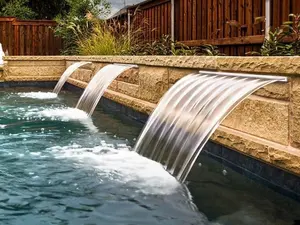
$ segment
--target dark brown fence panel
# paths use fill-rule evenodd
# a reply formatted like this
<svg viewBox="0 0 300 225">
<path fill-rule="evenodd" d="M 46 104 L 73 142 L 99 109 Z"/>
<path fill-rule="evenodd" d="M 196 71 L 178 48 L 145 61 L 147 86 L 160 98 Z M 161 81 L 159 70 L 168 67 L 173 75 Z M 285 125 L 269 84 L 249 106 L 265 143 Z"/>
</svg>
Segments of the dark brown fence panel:
<svg viewBox="0 0 300 225">
<path fill-rule="evenodd" d="M 12 17 L 0 17 L 0 43 L 2 43 L 3 49 L 5 51 L 7 50 L 10 55 L 59 55 L 62 44 L 62 39 L 55 37 L 52 28 L 57 24 L 53 21 L 45 20 L 18 20 Z"/>
<path fill-rule="evenodd" d="M 189 46 L 198 46 L 204 44 L 212 44 L 220 46 L 220 49 L 227 55 L 243 55 L 247 52 L 259 50 L 259 45 L 261 45 L 264 39 L 264 23 L 259 23 L 255 24 L 255 18 L 260 17 L 265 15 L 265 0 L 177 0 L 175 3 L 175 39 Z M 289 13 L 300 13 L 300 0 L 271 0 L 271 24 L 272 28 L 280 26 L 283 22 L 289 20 Z"/>
<path fill-rule="evenodd" d="M 137 9 L 132 9 L 132 11 L 139 11 L 136 13 L 134 13 L 134 17 L 131 19 L 135 22 L 138 21 L 138 23 L 143 22 L 144 36 L 146 41 L 153 41 L 158 39 L 162 37 L 162 35 L 170 35 L 171 31 L 171 7 L 170 0 L 158 0 L 158 1 L 151 2 L 153 3 L 143 5 Z"/>
</svg>

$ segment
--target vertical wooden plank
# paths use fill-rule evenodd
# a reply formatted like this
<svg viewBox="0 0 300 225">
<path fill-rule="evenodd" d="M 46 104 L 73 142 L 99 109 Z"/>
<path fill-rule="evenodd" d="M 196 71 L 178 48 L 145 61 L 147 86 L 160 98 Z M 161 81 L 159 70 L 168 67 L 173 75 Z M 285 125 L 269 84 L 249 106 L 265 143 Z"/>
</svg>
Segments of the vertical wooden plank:
<svg viewBox="0 0 300 225">
<path fill-rule="evenodd" d="M 183 17 L 184 13 L 183 6 L 183 1 L 185 0 L 178 0 L 179 6 L 179 28 L 178 28 L 179 30 L 179 34 L 178 41 L 182 41 L 183 39 L 184 30 L 183 27 L 184 29 L 184 25 L 183 22 L 184 24 Z"/>
<path fill-rule="evenodd" d="M 212 35 L 212 6 L 213 8 L 212 3 L 213 0 L 207 0 L 207 4 L 208 2 L 207 7 L 208 12 L 207 15 L 207 39 L 211 39 L 213 38 Z"/>
<path fill-rule="evenodd" d="M 32 47 L 31 48 L 32 41 L 31 32 L 32 34 L 31 30 L 31 26 L 25 26 L 26 31 L 25 36 L 26 45 L 25 50 L 25 54 L 27 55 L 31 55 L 31 51 Z"/>
<path fill-rule="evenodd" d="M 165 14 L 164 16 L 165 12 L 164 10 L 165 4 L 162 4 L 161 7 L 161 18 L 160 22 L 161 26 L 161 34 L 164 35 L 166 34 L 165 29 Z"/>
<path fill-rule="evenodd" d="M 245 9 L 246 16 L 247 32 L 247 36 L 251 36 L 253 33 L 253 19 L 254 21 L 253 14 L 253 6 L 252 4 L 253 0 L 247 0 L 246 3 L 246 11 Z"/>
<path fill-rule="evenodd" d="M 147 17 L 146 21 L 147 20 L 146 24 L 146 28 L 147 42 L 151 41 L 150 40 L 150 25 L 149 14 L 149 10 L 147 9 L 145 10 L 144 10 L 146 14 L 146 19 Z"/>
<path fill-rule="evenodd" d="M 212 36 L 213 34 L 212 38 L 215 39 L 218 37 L 218 20 L 221 18 L 218 18 L 218 0 L 213 0 L 212 11 L 213 17 L 213 21 Z"/>
<path fill-rule="evenodd" d="M 158 38 L 161 38 L 162 34 L 161 25 L 161 15 L 160 11 L 161 5 L 158 5 L 157 8 L 157 21 L 158 19 L 157 26 L 157 32 Z"/>
<path fill-rule="evenodd" d="M 292 9 L 291 13 L 298 14 L 300 13 L 300 1 L 298 0 L 292 0 Z"/>
<path fill-rule="evenodd" d="M 253 33 L 253 11 L 252 0 L 246 0 L 245 11 L 245 23 L 247 26 L 247 32 L 246 36 L 251 36 Z M 247 45 L 245 49 L 245 53 L 250 52 L 252 51 L 252 47 L 251 45 Z"/>
<path fill-rule="evenodd" d="M 244 11 L 245 7 L 245 0 L 239 0 L 238 16 L 238 20 L 242 26 L 243 24 L 244 26 L 245 22 L 244 20 L 245 16 L 245 12 L 244 14 L 245 10 Z M 239 46 L 238 49 L 238 55 L 240 56 L 244 55 L 245 51 L 245 50 L 244 46 Z M 239 34 L 237 35 L 241 36 L 244 36 L 244 30 L 239 29 Z"/>
<path fill-rule="evenodd" d="M 49 29 L 49 43 L 50 51 L 50 55 L 55 55 L 55 52 L 53 47 L 54 45 L 54 34 L 52 29 Z"/>
<path fill-rule="evenodd" d="M 219 33 L 218 37 L 220 38 L 224 38 L 225 24 L 224 5 L 225 7 L 224 0 L 222 1 L 223 0 L 218 0 L 217 5 L 218 3 L 218 28 L 219 30 L 218 35 Z"/>
<path fill-rule="evenodd" d="M 0 27 L 0 35 L 1 35 L 0 39 L 0 43 L 2 43 L 3 51 L 5 52 L 8 47 L 7 26 L 8 23 L 4 21 L 2 22 L 0 22 L 1 26 Z"/>
<path fill-rule="evenodd" d="M 171 6 L 170 1 L 167 5 L 168 9 L 168 18 L 167 16 L 168 20 L 168 35 L 171 35 Z"/>
<path fill-rule="evenodd" d="M 187 23 L 188 23 L 187 18 L 187 1 L 189 0 L 183 0 L 183 39 L 181 40 L 185 41 L 189 39 L 186 38 L 188 38 L 187 31 L 188 33 L 187 26 L 188 28 Z"/>
<path fill-rule="evenodd" d="M 201 40 L 202 38 L 202 7 L 201 9 L 202 5 L 202 0 L 198 0 L 198 1 L 196 0 L 196 40 Z"/>
<path fill-rule="evenodd" d="M 261 6 L 261 0 L 253 0 L 253 15 L 254 19 L 258 17 L 264 16 L 263 15 L 261 9 L 262 9 Z M 263 24 L 261 23 L 257 23 L 259 24 L 255 24 L 253 30 L 253 34 L 256 35 L 260 35 L 262 32 L 262 28 Z"/>
<path fill-rule="evenodd" d="M 14 55 L 19 55 L 20 51 L 19 53 L 20 48 L 19 37 L 19 25 L 14 25 Z"/>
<path fill-rule="evenodd" d="M 201 39 L 205 40 L 206 39 L 208 38 L 207 33 L 208 17 L 208 9 L 207 0 L 202 0 L 202 10 L 201 8 L 202 15 L 202 19 L 201 23 L 202 21 L 201 28 L 202 32 L 201 33 Z"/>
<path fill-rule="evenodd" d="M 278 27 L 282 24 L 281 19 L 280 8 L 281 6 L 280 1 L 283 1 L 281 0 L 273 0 L 272 2 L 271 0 L 271 5 L 272 9 L 271 14 L 271 27 L 274 28 Z"/>
<path fill-rule="evenodd" d="M 20 26 L 20 55 L 25 55 L 25 44 L 24 35 L 25 37 L 24 32 L 24 26 Z"/>
<path fill-rule="evenodd" d="M 44 25 L 40 25 L 39 27 L 38 25 L 38 47 L 39 49 L 38 54 L 40 55 L 44 55 L 45 53 L 43 45 L 44 41 L 43 38 L 44 40 Z"/>
<path fill-rule="evenodd" d="M 290 9 L 291 1 L 289 0 L 282 0 L 282 4 L 281 2 L 282 6 L 281 8 L 282 12 L 282 22 L 288 21 L 289 19 Z"/>
<path fill-rule="evenodd" d="M 230 20 L 230 14 L 231 4 L 231 0 L 225 0 L 224 3 L 223 8 L 224 6 L 224 22 L 223 24 L 224 28 L 224 32 L 223 34 L 224 38 L 229 38 L 230 36 L 231 27 L 226 23 L 226 22 Z M 224 46 L 224 54 L 226 55 L 230 55 L 230 46 L 226 46 L 225 48 Z"/>
<path fill-rule="evenodd" d="M 197 21 L 196 14 L 197 8 L 197 4 L 196 0 L 192 0 L 192 40 L 196 40 L 197 38 Z"/>
<path fill-rule="evenodd" d="M 37 54 L 36 51 L 36 47 L 37 33 L 37 29 L 36 25 L 32 25 L 32 49 L 31 53 L 32 55 L 36 55 Z"/>
<path fill-rule="evenodd" d="M 230 21 L 231 17 L 230 19 L 230 14 L 231 0 L 225 0 L 224 8 L 225 10 L 225 22 Z M 229 25 L 225 23 L 224 32 L 224 37 L 226 38 L 230 37 L 230 27 Z"/>
<path fill-rule="evenodd" d="M 151 14 L 152 18 L 152 40 L 153 42 L 156 38 L 156 23 L 155 12 L 155 8 L 153 8 L 155 7 L 151 8 L 152 16 Z"/>
<path fill-rule="evenodd" d="M 192 7 L 191 9 L 192 5 L 192 0 L 188 0 L 186 1 L 187 3 L 187 15 L 186 13 L 187 19 L 187 24 L 186 22 L 187 30 L 187 36 L 186 40 L 191 40 L 192 28 Z"/>
</svg>

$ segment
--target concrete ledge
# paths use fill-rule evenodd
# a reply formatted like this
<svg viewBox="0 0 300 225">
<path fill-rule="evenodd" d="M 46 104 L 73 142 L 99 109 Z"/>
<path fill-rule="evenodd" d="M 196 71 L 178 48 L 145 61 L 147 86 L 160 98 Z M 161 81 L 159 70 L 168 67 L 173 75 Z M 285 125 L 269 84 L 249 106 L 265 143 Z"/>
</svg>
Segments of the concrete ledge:
<svg viewBox="0 0 300 225">
<path fill-rule="evenodd" d="M 222 56 L 218 57 L 214 56 L 66 56 L 65 60 L 69 61 L 88 60 L 93 62 L 116 63 L 124 63 L 154 66 L 171 67 L 195 69 L 205 69 L 226 71 L 254 73 L 279 74 L 281 75 L 286 74 L 300 75 L 300 57 L 295 56 L 291 57 L 234 57 Z"/>
<path fill-rule="evenodd" d="M 286 74 L 293 75 L 300 75 L 300 56 L 282 57 L 249 57 L 209 56 L 6 56 L 3 60 L 10 61 L 51 61 L 55 60 L 78 61 L 88 61 L 106 63 L 124 63 L 154 66 L 200 69 L 204 69 L 239 72 L 275 74 L 282 75 Z"/>
</svg>

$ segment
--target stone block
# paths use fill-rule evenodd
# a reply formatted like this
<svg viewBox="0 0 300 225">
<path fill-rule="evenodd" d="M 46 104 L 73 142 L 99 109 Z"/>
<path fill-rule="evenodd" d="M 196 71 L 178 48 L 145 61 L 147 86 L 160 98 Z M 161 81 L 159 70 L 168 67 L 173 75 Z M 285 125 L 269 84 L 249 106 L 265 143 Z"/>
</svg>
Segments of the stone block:
<svg viewBox="0 0 300 225">
<path fill-rule="evenodd" d="M 293 77 L 292 80 L 291 99 L 290 118 L 290 125 L 291 129 L 290 134 L 291 145 L 295 147 L 300 148 L 300 78 L 296 77 Z"/>
<path fill-rule="evenodd" d="M 273 83 L 261 88 L 254 93 L 256 95 L 264 97 L 276 99 L 283 100 L 289 100 L 290 98 L 290 88 L 291 82 L 285 83 L 277 82 L 279 83 Z"/>
<path fill-rule="evenodd" d="M 69 78 L 67 82 L 71 84 L 80 88 L 85 89 L 88 84 L 88 83 L 74 79 L 75 78 Z"/>
<path fill-rule="evenodd" d="M 142 99 L 153 103 L 157 103 L 159 100 L 168 89 L 169 85 L 168 84 L 168 69 L 164 67 L 158 67 L 140 66 L 139 69 L 139 93 L 140 99 Z"/>
<path fill-rule="evenodd" d="M 8 66 L 13 67 L 25 67 L 48 66 L 66 66 L 66 62 L 63 60 L 52 60 L 50 61 L 46 60 L 30 61 L 24 60 L 26 61 L 8 61 Z"/>
<path fill-rule="evenodd" d="M 128 70 L 127 70 L 118 76 L 117 79 L 119 81 L 121 81 L 133 84 L 138 84 L 139 82 L 139 69 L 137 68 L 132 68 Z"/>
<path fill-rule="evenodd" d="M 169 70 L 169 84 L 173 84 L 183 77 L 192 73 L 196 73 L 199 71 L 194 69 L 190 69 L 174 68 L 171 67 L 167 70 Z"/>
<path fill-rule="evenodd" d="M 289 144 L 289 103 L 287 102 L 273 100 L 254 96 L 250 96 L 237 106 L 230 114 L 222 123 L 224 126 L 260 137 L 269 140 L 282 144 L 287 145 Z"/>
<path fill-rule="evenodd" d="M 92 72 L 93 74 L 92 70 L 79 68 L 75 71 L 74 72 L 71 76 L 73 78 L 78 80 L 83 81 L 88 83 L 91 79 L 92 75 Z"/>
<path fill-rule="evenodd" d="M 97 63 L 93 63 L 94 67 L 94 75 L 102 68 L 110 63 L 103 63 L 95 62 Z"/>
<path fill-rule="evenodd" d="M 17 76 L 15 77 L 22 76 L 30 76 L 34 77 L 47 76 L 61 76 L 65 70 L 65 66 L 40 66 L 36 67 L 31 66 L 27 67 L 23 66 L 22 67 L 16 66 L 17 67 L 8 66 L 6 76 Z"/>
<path fill-rule="evenodd" d="M 278 75 L 287 74 L 299 74 L 300 69 L 299 60 L 300 62 L 300 57 L 260 57 L 254 56 L 256 57 L 217 57 L 215 58 L 218 70 L 223 71 L 245 72 L 252 73 L 262 73 Z"/>
<path fill-rule="evenodd" d="M 137 98 L 139 93 L 139 86 L 135 84 L 128 83 L 120 81 L 117 81 L 118 85 L 117 83 L 117 91 L 124 94 L 129 95 L 129 96 Z"/>
<path fill-rule="evenodd" d="M 134 98 L 130 96 L 117 92 L 113 91 L 108 89 L 104 94 L 104 97 L 116 102 L 122 104 L 135 110 L 149 115 L 154 109 L 156 106 L 156 105 L 146 101 L 144 101 L 140 99 Z"/>
<path fill-rule="evenodd" d="M 119 81 L 115 80 L 109 85 L 108 89 L 115 91 L 119 90 L 118 89 L 118 82 Z"/>
</svg>

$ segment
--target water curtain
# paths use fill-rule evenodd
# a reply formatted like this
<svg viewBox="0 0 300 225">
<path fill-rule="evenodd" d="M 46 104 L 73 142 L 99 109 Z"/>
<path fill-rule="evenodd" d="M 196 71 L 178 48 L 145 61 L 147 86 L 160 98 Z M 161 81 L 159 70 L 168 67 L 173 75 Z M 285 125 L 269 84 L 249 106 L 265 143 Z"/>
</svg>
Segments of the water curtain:
<svg viewBox="0 0 300 225">
<path fill-rule="evenodd" d="M 94 111 L 94 110 L 105 91 L 112 82 L 115 79 L 122 73 L 127 70 L 133 68 L 137 67 L 137 65 L 123 64 L 111 64 L 104 67 L 97 72 L 84 91 L 79 100 L 77 104 L 76 108 L 80 109 L 86 112 L 90 115 L 92 115 Z"/>
<path fill-rule="evenodd" d="M 77 62 L 68 67 L 62 75 L 60 79 L 56 85 L 53 91 L 54 93 L 58 94 L 61 90 L 63 86 L 68 79 L 78 68 L 88 64 L 91 64 L 91 62 Z"/>
<path fill-rule="evenodd" d="M 239 103 L 256 90 L 266 85 L 279 81 L 286 82 L 288 78 L 277 76 L 268 76 L 258 75 L 200 71 L 200 74 L 191 74 L 182 78 L 170 88 L 162 98 L 146 124 L 136 144 L 135 149 L 138 153 L 160 163 L 173 175 L 180 181 L 184 182 L 199 154 L 210 137 L 224 119 Z"/>
</svg>

